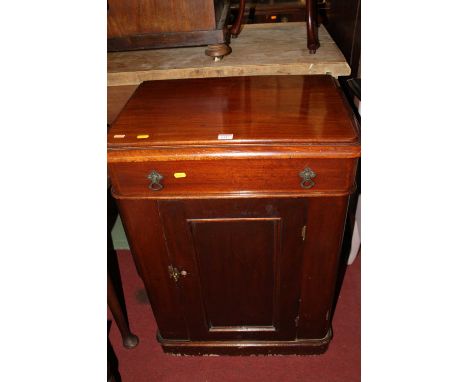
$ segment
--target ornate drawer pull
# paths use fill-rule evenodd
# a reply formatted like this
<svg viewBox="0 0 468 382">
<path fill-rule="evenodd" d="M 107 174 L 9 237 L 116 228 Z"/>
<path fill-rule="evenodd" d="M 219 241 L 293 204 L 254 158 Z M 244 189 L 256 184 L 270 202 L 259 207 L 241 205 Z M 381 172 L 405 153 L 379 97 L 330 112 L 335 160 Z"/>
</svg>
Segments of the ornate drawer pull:
<svg viewBox="0 0 468 382">
<path fill-rule="evenodd" d="M 309 189 L 315 185 L 315 184 L 312 179 L 316 177 L 316 174 L 308 167 L 306 167 L 303 171 L 299 173 L 299 177 L 300 176 L 302 180 L 300 184 L 302 188 L 307 189 Z"/>
<path fill-rule="evenodd" d="M 164 177 L 160 174 L 157 172 L 153 170 L 154 171 L 151 171 L 147 177 L 150 181 L 150 183 L 148 186 L 148 188 L 154 191 L 158 191 L 162 189 L 163 189 L 163 185 L 160 182 Z"/>
</svg>

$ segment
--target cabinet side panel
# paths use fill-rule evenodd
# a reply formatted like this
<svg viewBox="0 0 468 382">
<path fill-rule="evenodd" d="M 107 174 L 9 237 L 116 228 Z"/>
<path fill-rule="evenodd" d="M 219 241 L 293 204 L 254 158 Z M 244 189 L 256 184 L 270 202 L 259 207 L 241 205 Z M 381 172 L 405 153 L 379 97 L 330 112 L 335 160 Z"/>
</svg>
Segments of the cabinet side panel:
<svg viewBox="0 0 468 382">
<path fill-rule="evenodd" d="M 159 215 L 157 202 L 149 200 L 118 200 L 119 209 L 132 253 L 146 288 L 157 323 L 159 331 L 164 338 L 184 339 L 188 338 L 184 319 L 180 309 L 176 288 L 169 276 L 168 271 L 169 261 Z"/>
<path fill-rule="evenodd" d="M 140 0 L 136 1 L 128 0 L 108 0 L 108 6 L 107 25 L 108 37 L 119 37 L 137 34 L 173 32 L 184 32 L 200 30 L 211 30 L 215 29 L 215 22 L 214 5 L 212 0 L 180 0 L 176 1 L 160 0 Z"/>
<path fill-rule="evenodd" d="M 338 269 L 338 265 L 349 196 L 333 197 L 315 198 L 310 200 L 308 212 L 307 233 L 304 252 L 301 301 L 298 331 L 298 338 L 313 338 L 318 339 L 326 336 L 330 326 L 331 309 Z"/>
</svg>

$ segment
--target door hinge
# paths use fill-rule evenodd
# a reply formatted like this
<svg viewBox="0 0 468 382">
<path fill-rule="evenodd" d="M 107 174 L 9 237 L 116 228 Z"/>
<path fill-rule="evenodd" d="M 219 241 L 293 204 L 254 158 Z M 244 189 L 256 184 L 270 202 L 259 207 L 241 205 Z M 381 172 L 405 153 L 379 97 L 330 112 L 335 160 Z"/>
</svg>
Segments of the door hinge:
<svg viewBox="0 0 468 382">
<path fill-rule="evenodd" d="M 180 276 L 185 276 L 189 273 L 184 270 L 179 271 L 179 269 L 178 268 L 171 265 L 169 265 L 168 268 L 170 278 L 171 278 L 176 282 L 178 282 Z"/>
<path fill-rule="evenodd" d="M 304 240 L 305 242 L 306 234 L 307 227 L 305 224 L 302 228 L 301 234 L 303 242 Z"/>
<path fill-rule="evenodd" d="M 299 316 L 296 316 L 295 321 L 294 319 L 295 323 L 296 329 L 299 325 Z"/>
</svg>

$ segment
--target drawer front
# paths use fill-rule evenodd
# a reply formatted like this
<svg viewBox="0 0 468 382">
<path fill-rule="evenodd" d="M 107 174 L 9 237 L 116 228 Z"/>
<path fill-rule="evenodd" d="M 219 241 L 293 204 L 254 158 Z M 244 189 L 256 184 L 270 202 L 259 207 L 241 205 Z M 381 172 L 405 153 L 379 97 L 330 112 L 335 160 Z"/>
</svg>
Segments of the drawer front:
<svg viewBox="0 0 468 382">
<path fill-rule="evenodd" d="M 158 162 L 113 163 L 109 165 L 115 197 L 187 198 L 206 197 L 219 195 L 228 197 L 261 195 L 292 195 L 305 196 L 313 194 L 340 194 L 349 193 L 353 188 L 357 159 L 257 159 L 253 160 L 245 159 L 225 160 L 166 161 Z"/>
</svg>

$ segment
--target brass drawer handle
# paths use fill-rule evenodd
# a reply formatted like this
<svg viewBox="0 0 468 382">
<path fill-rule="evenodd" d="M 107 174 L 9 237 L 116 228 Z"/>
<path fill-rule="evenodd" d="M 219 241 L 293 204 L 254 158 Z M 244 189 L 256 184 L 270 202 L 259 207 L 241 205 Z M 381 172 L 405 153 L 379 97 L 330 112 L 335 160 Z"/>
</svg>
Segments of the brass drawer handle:
<svg viewBox="0 0 468 382">
<path fill-rule="evenodd" d="M 307 189 L 309 189 L 315 185 L 315 182 L 311 179 L 316 177 L 316 173 L 313 171 L 308 167 L 306 167 L 303 171 L 299 173 L 299 177 L 300 176 L 302 180 L 300 184 L 302 188 Z"/>
<path fill-rule="evenodd" d="M 164 177 L 160 174 L 157 172 L 153 170 L 154 171 L 151 171 L 147 177 L 150 181 L 150 183 L 148 186 L 148 188 L 154 191 L 158 191 L 162 189 L 163 189 L 163 185 L 160 183 Z"/>
</svg>

